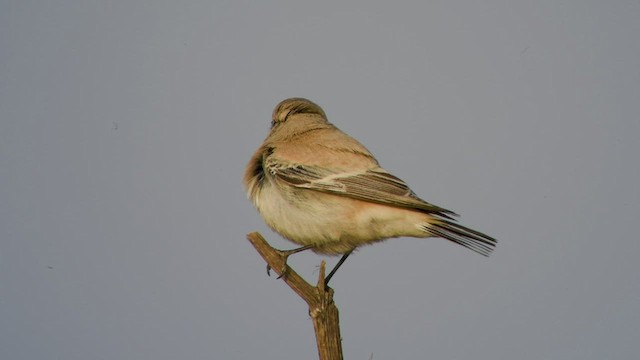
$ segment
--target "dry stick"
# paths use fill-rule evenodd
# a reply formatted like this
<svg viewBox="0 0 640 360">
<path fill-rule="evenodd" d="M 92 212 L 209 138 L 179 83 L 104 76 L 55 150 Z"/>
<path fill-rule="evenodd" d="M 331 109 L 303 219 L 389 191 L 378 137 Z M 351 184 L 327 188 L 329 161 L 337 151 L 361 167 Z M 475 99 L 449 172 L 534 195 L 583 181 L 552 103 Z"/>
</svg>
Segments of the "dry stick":
<svg viewBox="0 0 640 360">
<path fill-rule="evenodd" d="M 285 283 L 309 305 L 309 313 L 313 321 L 319 356 L 319 360 L 343 360 L 339 324 L 339 317 L 338 310 L 333 300 L 333 289 L 325 285 L 325 261 L 321 262 L 317 286 L 313 287 L 301 277 L 291 268 L 286 265 L 286 259 L 278 250 L 271 247 L 259 233 L 255 232 L 247 234 L 247 238 L 271 268 L 283 279 Z"/>
</svg>

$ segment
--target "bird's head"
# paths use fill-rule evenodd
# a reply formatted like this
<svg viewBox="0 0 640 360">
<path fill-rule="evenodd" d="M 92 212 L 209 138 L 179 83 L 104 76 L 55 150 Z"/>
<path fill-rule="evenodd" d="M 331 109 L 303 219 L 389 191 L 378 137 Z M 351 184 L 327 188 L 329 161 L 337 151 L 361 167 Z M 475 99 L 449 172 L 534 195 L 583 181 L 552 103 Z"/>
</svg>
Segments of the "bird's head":
<svg viewBox="0 0 640 360">
<path fill-rule="evenodd" d="M 272 117 L 272 127 L 285 122 L 290 119 L 295 115 L 300 114 L 304 114 L 319 115 L 326 120 L 326 115 L 322 108 L 309 100 L 302 98 L 290 98 L 282 101 L 275 107 Z"/>
</svg>

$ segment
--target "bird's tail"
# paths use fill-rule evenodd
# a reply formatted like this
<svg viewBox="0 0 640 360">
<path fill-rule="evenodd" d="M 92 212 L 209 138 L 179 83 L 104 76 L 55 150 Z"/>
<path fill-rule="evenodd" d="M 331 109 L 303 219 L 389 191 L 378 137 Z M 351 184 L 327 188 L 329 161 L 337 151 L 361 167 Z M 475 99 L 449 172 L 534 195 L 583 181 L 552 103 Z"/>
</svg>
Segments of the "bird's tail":
<svg viewBox="0 0 640 360">
<path fill-rule="evenodd" d="M 489 256 L 494 249 L 497 243 L 497 240 L 487 235 L 461 225 L 449 220 L 443 219 L 437 219 L 433 218 L 429 223 L 422 226 L 423 230 L 437 237 L 441 237 L 463 246 L 485 256 Z"/>
</svg>

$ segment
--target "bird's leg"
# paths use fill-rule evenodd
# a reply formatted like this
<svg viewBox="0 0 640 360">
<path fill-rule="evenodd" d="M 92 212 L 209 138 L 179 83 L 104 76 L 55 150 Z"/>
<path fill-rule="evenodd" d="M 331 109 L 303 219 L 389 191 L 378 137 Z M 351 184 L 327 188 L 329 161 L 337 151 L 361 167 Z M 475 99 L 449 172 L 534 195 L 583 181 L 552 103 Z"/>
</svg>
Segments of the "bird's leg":
<svg viewBox="0 0 640 360">
<path fill-rule="evenodd" d="M 316 247 L 313 245 L 306 245 L 295 249 L 287 250 L 283 250 L 273 249 L 283 258 L 284 262 L 284 265 L 282 269 L 278 278 L 279 279 L 285 275 L 287 268 L 287 260 L 290 255 L 306 250 Z M 270 277 L 270 272 L 271 268 L 268 264 L 267 266 L 267 273 Z"/>
<path fill-rule="evenodd" d="M 325 279 L 325 285 L 327 285 L 332 277 L 338 269 L 344 262 L 349 256 L 353 251 L 354 250 L 351 250 L 343 255 L 338 262 L 331 271 Z"/>
</svg>

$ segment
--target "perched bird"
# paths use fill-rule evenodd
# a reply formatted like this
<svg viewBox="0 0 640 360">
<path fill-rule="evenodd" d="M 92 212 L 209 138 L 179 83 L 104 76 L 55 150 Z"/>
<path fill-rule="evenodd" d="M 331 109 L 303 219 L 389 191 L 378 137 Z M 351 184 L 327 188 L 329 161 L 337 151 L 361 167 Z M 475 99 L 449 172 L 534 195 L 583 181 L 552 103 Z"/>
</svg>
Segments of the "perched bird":
<svg viewBox="0 0 640 360">
<path fill-rule="evenodd" d="M 321 107 L 304 98 L 290 98 L 279 103 L 273 111 L 270 133 L 248 163 L 243 180 L 248 196 L 268 226 L 287 239 L 303 247 L 285 252 L 287 255 L 306 249 L 322 254 L 344 255 L 327 278 L 327 282 L 352 251 L 360 246 L 396 237 L 442 237 L 488 257 L 497 243 L 494 238 L 456 223 L 453 219 L 455 213 L 422 200 L 400 179 L 381 168 L 377 160 L 363 145 L 330 123 Z"/>
</svg>

